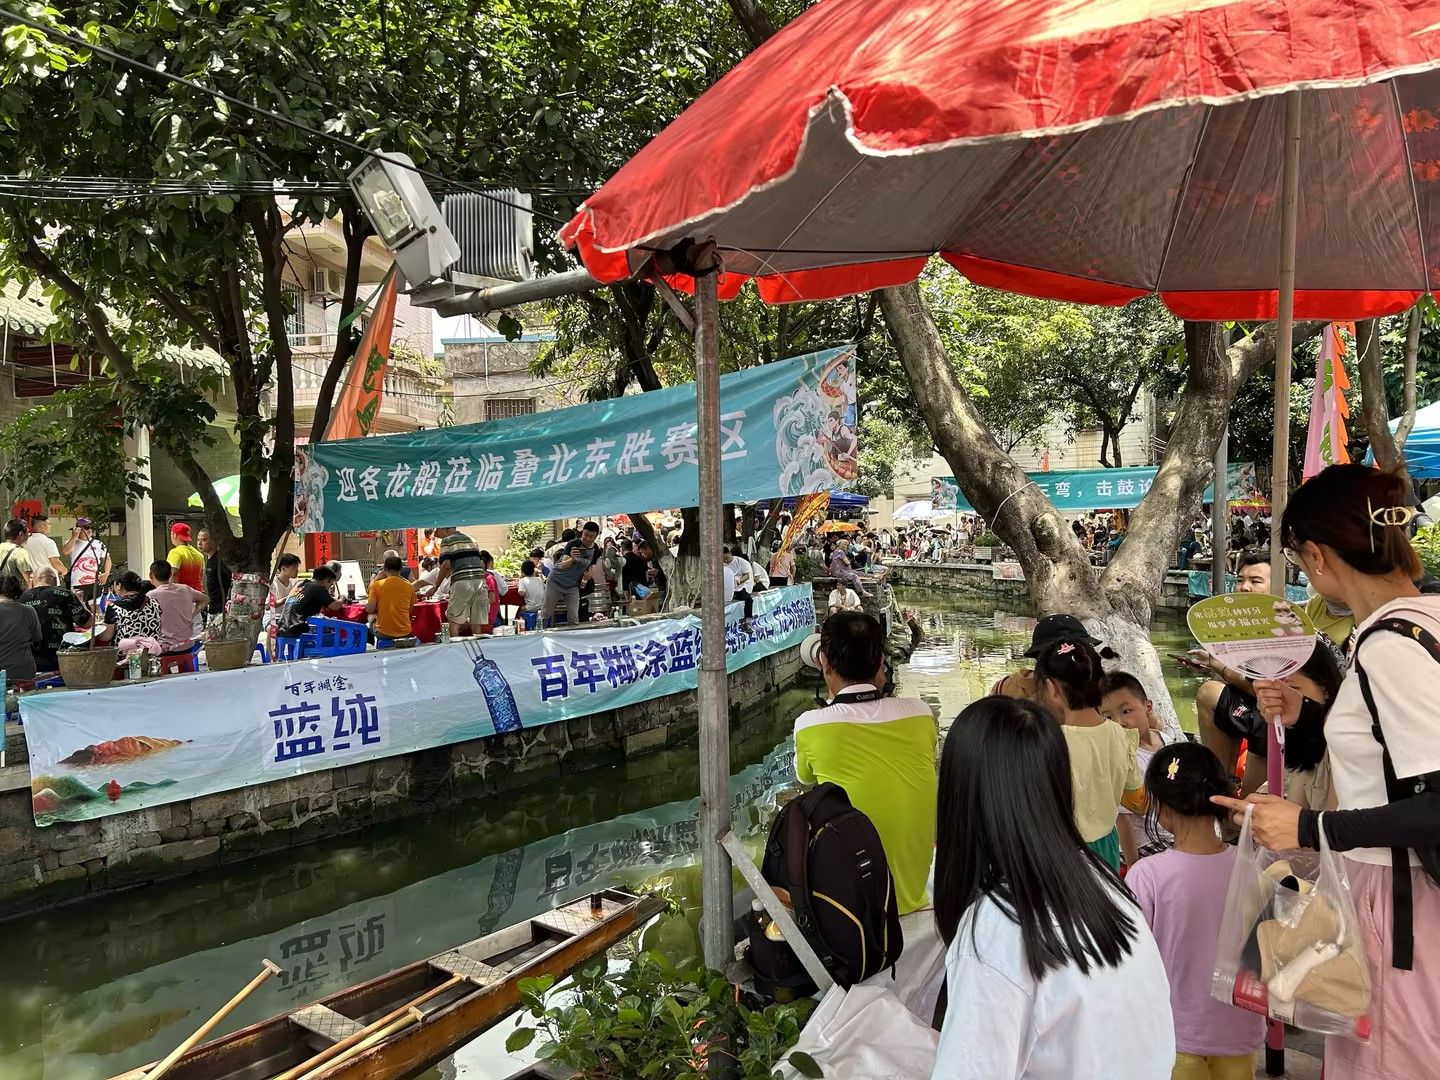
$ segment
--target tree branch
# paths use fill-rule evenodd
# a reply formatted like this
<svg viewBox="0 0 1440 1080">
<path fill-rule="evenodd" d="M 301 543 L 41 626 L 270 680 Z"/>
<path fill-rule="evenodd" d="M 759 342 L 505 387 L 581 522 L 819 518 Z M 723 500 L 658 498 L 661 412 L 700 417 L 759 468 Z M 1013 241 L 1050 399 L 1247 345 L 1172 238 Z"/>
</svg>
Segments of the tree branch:
<svg viewBox="0 0 1440 1080">
<path fill-rule="evenodd" d="M 955 375 L 934 322 L 924 304 L 918 282 L 879 291 L 879 308 L 894 340 L 923 418 L 968 500 L 1017 553 L 1026 573 L 1032 597 L 1041 613 L 1068 611 L 1083 615 L 1091 614 L 1102 601 L 1089 559 L 1053 505 L 998 444 L 978 409 Z"/>
<path fill-rule="evenodd" d="M 740 25 L 753 46 L 759 46 L 775 34 L 776 28 L 758 0 L 730 0 L 730 7 Z"/>
<path fill-rule="evenodd" d="M 155 297 L 172 317 L 193 331 L 199 340 L 218 354 L 222 352 L 220 340 L 213 327 L 208 325 L 175 294 L 170 290 L 157 282 L 152 282 L 152 287 Z"/>
<path fill-rule="evenodd" d="M 352 357 L 358 342 L 353 323 L 337 335 L 335 346 L 319 385 L 309 438 L 310 443 L 317 443 L 323 440 L 331 419 L 337 387 L 346 365 Z M 346 246 L 346 266 L 341 301 L 341 309 L 345 316 L 354 311 L 358 300 L 359 280 L 365 243 L 370 234 L 369 225 L 357 208 L 348 205 L 342 213 L 341 224 Z"/>
<path fill-rule="evenodd" d="M 1356 340 L 1361 386 L 1362 415 L 1376 463 L 1383 469 L 1396 471 L 1409 481 L 1402 447 L 1389 427 L 1390 418 L 1386 399 L 1377 319 L 1366 319 L 1356 323 Z"/>
</svg>

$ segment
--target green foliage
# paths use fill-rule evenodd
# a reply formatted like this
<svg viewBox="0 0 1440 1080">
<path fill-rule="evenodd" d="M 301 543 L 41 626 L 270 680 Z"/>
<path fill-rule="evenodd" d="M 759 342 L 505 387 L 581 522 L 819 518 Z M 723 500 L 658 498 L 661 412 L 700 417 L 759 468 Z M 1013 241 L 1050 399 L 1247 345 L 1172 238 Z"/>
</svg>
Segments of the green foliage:
<svg viewBox="0 0 1440 1080">
<path fill-rule="evenodd" d="M 101 520 L 108 520 L 108 509 L 118 505 L 132 506 L 147 492 L 133 468 L 143 462 L 125 456 L 123 436 L 134 420 L 122 420 L 122 405 L 108 383 L 98 382 L 58 392 L 0 427 L 0 459 L 4 464 L 5 485 L 18 497 L 32 497 L 68 508 L 77 515 L 87 513 Z"/>
<path fill-rule="evenodd" d="M 1152 297 L 1116 309 L 1037 299 L 978 287 L 955 275 L 948 267 L 932 267 L 923 280 L 924 291 L 952 364 L 1002 448 L 1009 452 L 1026 445 L 1038 452 L 1047 448 L 1059 424 L 1070 432 L 1099 428 L 1105 433 L 1102 461 L 1113 466 L 1122 463 L 1115 449 L 1117 438 L 1133 417 L 1141 391 L 1162 389 L 1184 367 L 1182 326 Z"/>
<path fill-rule="evenodd" d="M 856 493 L 875 498 L 888 497 L 894 490 L 896 475 L 907 467 L 928 460 L 934 445 L 923 427 L 918 428 L 901 415 L 891 402 L 882 399 L 867 406 L 858 426 L 859 447 L 858 476 L 852 488 Z"/>
<path fill-rule="evenodd" d="M 805 551 L 795 550 L 794 579 L 795 583 L 803 583 L 812 581 L 816 574 L 817 566 L 816 561 Z"/>
<path fill-rule="evenodd" d="M 658 952 L 641 952 L 623 971 L 609 972 L 603 962 L 580 970 L 570 985 L 553 994 L 554 980 L 550 976 L 520 982 L 522 1007 L 533 1026 L 518 1027 L 506 1040 L 507 1051 L 524 1048 L 538 1036 L 543 1040 L 537 1056 L 576 1070 L 584 1080 L 700 1080 L 717 1070 L 722 1057 L 733 1060 L 736 1080 L 771 1080 L 776 1066 L 798 1039 L 800 1030 L 816 1004 L 808 998 L 786 1005 L 761 1006 L 750 1002 L 718 972 L 705 970 L 697 964 L 675 965 Z M 806 1076 L 821 1076 L 814 1061 L 801 1053 L 788 1060 Z"/>
<path fill-rule="evenodd" d="M 496 556 L 495 561 L 496 567 L 503 576 L 512 581 L 519 578 L 521 570 L 521 563 L 529 557 L 529 553 L 542 543 L 543 539 L 550 529 L 549 522 L 520 522 L 509 525 L 509 545 L 505 551 Z"/>
<path fill-rule="evenodd" d="M 979 547 L 996 547 L 1001 546 L 1002 542 L 998 535 L 988 528 L 984 528 L 974 537 L 973 544 Z"/>
<path fill-rule="evenodd" d="M 1412 539 L 1412 543 L 1426 571 L 1433 575 L 1440 576 L 1440 524 L 1431 523 L 1418 529 Z"/>
</svg>

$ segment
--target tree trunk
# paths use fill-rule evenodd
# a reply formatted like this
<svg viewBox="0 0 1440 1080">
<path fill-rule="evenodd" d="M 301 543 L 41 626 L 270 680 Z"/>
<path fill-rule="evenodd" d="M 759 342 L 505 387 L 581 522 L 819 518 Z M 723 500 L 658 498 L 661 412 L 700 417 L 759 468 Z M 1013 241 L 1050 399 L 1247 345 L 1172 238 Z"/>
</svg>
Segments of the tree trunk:
<svg viewBox="0 0 1440 1080">
<path fill-rule="evenodd" d="M 917 283 L 881 291 L 879 302 L 925 422 L 970 502 L 1014 551 L 1023 566 L 1036 614 L 1064 612 L 1079 616 L 1120 653 L 1122 663 L 1145 684 L 1169 737 L 1179 737 L 1178 721 L 1148 629 L 1185 517 L 1194 510 L 1213 471 L 1213 457 L 1235 390 L 1262 364 L 1274 359 L 1273 337 L 1258 332 L 1225 351 L 1220 324 L 1186 323 L 1186 338 L 1190 364 L 1173 431 L 1152 486 L 1133 513 L 1126 540 L 1101 577 L 1063 518 L 996 442 L 953 370 Z M 1296 326 L 1296 343 L 1317 332 L 1317 323 Z"/>
<path fill-rule="evenodd" d="M 1362 416 L 1376 462 L 1380 468 L 1397 472 L 1409 485 L 1409 478 L 1403 451 L 1403 444 L 1389 428 L 1390 418 L 1386 399 L 1377 320 L 1369 319 L 1356 322 L 1356 342 L 1359 361 L 1362 401 Z M 1407 391 L 1407 399 L 1411 404 L 1410 421 L 1413 425 L 1413 370 L 1407 354 L 1407 378 L 1411 387 Z M 1418 343 L 1418 331 L 1413 334 Z"/>
<path fill-rule="evenodd" d="M 770 546 L 774 540 L 784 503 L 782 498 L 771 499 L 766 517 L 756 537 L 757 551 L 768 553 Z"/>
</svg>

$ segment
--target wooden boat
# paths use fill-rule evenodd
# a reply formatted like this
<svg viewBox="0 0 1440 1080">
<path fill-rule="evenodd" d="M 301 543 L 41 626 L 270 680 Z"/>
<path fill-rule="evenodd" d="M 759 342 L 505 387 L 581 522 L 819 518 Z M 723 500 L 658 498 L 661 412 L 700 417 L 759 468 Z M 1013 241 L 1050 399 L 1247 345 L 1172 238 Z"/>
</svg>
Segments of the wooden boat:
<svg viewBox="0 0 1440 1080">
<path fill-rule="evenodd" d="M 163 1075 L 169 1080 L 395 1080 L 413 1077 L 449 1055 L 519 1007 L 519 980 L 546 975 L 562 978 L 644 924 L 664 907 L 660 900 L 617 890 L 606 890 L 332 995 L 295 1011 L 269 1019 L 190 1049 Z M 112 1080 L 143 1080 L 153 1065 L 123 1073 Z"/>
</svg>

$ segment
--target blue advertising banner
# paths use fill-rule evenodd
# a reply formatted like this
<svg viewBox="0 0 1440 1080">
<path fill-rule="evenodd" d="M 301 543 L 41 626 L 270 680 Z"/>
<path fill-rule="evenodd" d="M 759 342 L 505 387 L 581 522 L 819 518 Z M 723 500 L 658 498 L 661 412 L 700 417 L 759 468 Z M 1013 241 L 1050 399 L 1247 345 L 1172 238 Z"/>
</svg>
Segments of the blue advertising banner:
<svg viewBox="0 0 1440 1080">
<path fill-rule="evenodd" d="M 337 532 L 446 525 L 476 525 L 693 506 L 698 498 L 695 388 L 687 385 L 557 410 L 476 424 L 367 438 L 324 442 L 297 449 L 296 528 L 306 532 Z M 854 347 L 849 345 L 721 376 L 720 428 L 724 499 L 734 503 L 830 490 L 856 478 L 857 458 Z"/>
<path fill-rule="evenodd" d="M 19 704 L 29 746 L 33 806 L 37 825 L 99 817 L 587 715 L 696 688 L 702 629 L 697 613 L 637 625 L 463 640 L 443 645 L 269 664 L 124 686 L 24 696 Z M 727 668 L 733 670 L 800 642 L 815 629 L 814 593 L 808 583 L 755 594 L 749 626 L 742 625 L 742 604 L 730 604 L 726 613 Z"/>
</svg>

